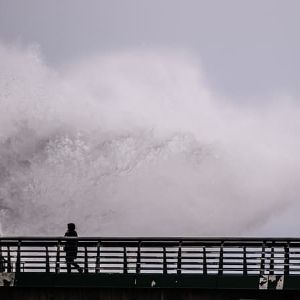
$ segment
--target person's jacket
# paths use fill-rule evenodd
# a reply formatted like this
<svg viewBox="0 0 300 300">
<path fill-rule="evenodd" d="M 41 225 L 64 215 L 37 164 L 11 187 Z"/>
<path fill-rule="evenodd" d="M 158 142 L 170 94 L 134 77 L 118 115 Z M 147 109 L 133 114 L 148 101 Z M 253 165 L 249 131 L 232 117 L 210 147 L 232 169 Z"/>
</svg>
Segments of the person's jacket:
<svg viewBox="0 0 300 300">
<path fill-rule="evenodd" d="M 73 256 L 76 256 L 77 254 L 77 250 L 78 246 L 77 245 L 77 240 L 67 240 L 64 247 L 64 251 L 67 252 L 67 256 L 69 254 Z M 76 237 L 78 236 L 76 231 L 69 231 L 69 230 L 65 233 L 65 237 Z"/>
</svg>

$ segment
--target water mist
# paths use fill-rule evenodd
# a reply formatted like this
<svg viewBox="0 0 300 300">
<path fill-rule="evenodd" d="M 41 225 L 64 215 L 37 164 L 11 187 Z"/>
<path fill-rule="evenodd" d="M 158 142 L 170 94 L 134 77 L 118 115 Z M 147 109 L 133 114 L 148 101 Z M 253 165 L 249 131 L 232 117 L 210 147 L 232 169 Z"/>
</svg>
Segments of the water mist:
<svg viewBox="0 0 300 300">
<path fill-rule="evenodd" d="M 242 235 L 252 230 L 259 232 L 259 228 L 290 206 L 295 205 L 300 194 L 300 142 L 298 138 L 300 130 L 299 105 L 290 99 L 274 97 L 271 105 L 261 105 L 258 101 L 242 106 L 243 99 L 238 103 L 218 97 L 209 87 L 203 74 L 201 64 L 191 55 L 164 50 L 103 54 L 74 62 L 70 65 L 55 69 L 46 65 L 37 50 L 0 44 L 0 232 L 6 235 L 61 235 L 68 221 L 76 222 L 81 235 L 140 236 L 161 236 Z"/>
</svg>

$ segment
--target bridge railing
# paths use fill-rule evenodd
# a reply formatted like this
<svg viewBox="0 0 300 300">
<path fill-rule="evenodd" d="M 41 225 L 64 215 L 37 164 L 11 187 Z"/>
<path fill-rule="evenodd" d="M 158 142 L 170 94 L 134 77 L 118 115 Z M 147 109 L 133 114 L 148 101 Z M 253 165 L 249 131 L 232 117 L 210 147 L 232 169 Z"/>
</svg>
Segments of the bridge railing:
<svg viewBox="0 0 300 300">
<path fill-rule="evenodd" d="M 159 273 L 164 274 L 178 274 L 220 275 L 233 274 L 248 275 L 255 274 L 259 275 L 300 274 L 300 239 L 242 238 L 86 238 L 38 237 L 0 237 L 0 272 L 43 272 L 62 273 L 67 272 L 66 257 L 64 246 L 68 240 L 77 241 L 78 251 L 76 261 L 85 273 L 112 273 L 135 274 Z M 72 273 L 77 271 L 73 268 Z"/>
</svg>

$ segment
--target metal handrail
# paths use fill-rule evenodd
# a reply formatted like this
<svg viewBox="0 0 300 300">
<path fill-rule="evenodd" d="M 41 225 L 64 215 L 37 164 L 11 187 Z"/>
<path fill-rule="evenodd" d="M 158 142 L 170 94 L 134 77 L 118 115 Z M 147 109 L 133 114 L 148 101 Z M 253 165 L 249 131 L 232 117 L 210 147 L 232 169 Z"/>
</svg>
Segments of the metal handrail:
<svg viewBox="0 0 300 300">
<path fill-rule="evenodd" d="M 0 237 L 0 258 L 6 263 L 0 264 L 0 272 L 38 272 L 57 273 L 71 271 L 66 262 L 66 254 L 63 249 L 64 244 L 70 240 L 77 241 L 78 252 L 75 261 L 85 273 L 133 273 L 138 274 L 143 273 L 182 274 L 197 273 L 205 275 L 210 274 L 222 275 L 227 274 L 240 274 L 245 275 L 254 274 L 267 275 L 285 274 L 300 275 L 300 238 L 273 238 L 201 237 L 143 237 L 82 237 L 78 238 L 68 237 Z M 76 268 L 72 268 L 72 272 L 76 272 Z"/>
</svg>

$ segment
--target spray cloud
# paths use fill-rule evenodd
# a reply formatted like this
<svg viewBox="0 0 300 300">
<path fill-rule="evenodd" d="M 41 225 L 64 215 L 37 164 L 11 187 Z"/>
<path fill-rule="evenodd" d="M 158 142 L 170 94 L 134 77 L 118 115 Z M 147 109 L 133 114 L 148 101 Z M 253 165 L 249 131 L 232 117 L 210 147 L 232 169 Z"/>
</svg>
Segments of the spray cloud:
<svg viewBox="0 0 300 300">
<path fill-rule="evenodd" d="M 242 235 L 252 230 L 259 232 L 260 227 L 288 207 L 296 204 L 300 193 L 300 142 L 298 138 L 300 129 L 299 105 L 287 98 L 275 99 L 271 105 L 238 105 L 215 96 L 210 90 L 203 76 L 200 64 L 193 56 L 167 51 L 132 51 L 124 53 L 100 54 L 92 58 L 75 62 L 70 66 L 55 70 L 46 65 L 36 49 L 11 46 L 0 44 L 0 217 L 1 233 L 7 235 L 60 235 L 67 222 L 72 221 L 78 224 L 81 235 L 124 235 L 128 236 L 165 235 Z"/>
</svg>

